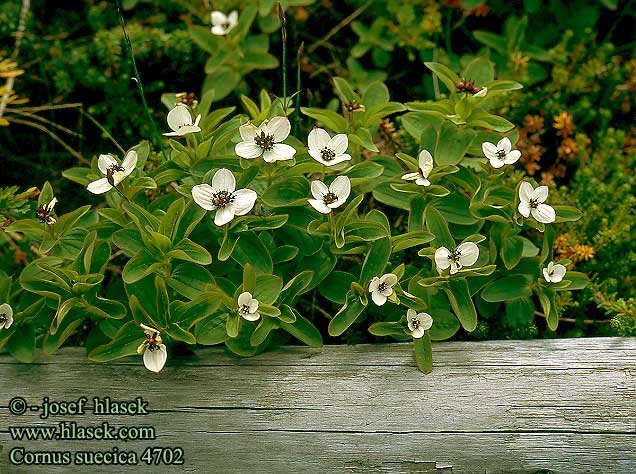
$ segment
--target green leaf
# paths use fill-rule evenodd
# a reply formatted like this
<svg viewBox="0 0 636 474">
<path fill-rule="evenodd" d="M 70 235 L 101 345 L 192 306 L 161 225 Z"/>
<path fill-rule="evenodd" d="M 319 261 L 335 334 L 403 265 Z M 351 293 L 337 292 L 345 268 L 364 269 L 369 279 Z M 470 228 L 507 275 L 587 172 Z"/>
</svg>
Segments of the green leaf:
<svg viewBox="0 0 636 474">
<path fill-rule="evenodd" d="M 455 243 L 448 227 L 447 221 L 437 209 L 431 205 L 426 208 L 425 213 L 426 225 L 429 232 L 436 237 L 432 244 L 437 248 L 444 247 L 451 251 L 455 246 Z"/>
<path fill-rule="evenodd" d="M 436 165 L 456 165 L 463 159 L 468 149 L 476 136 L 476 132 L 473 129 L 461 128 L 451 122 L 445 121 L 442 126 L 439 135 L 439 137 L 434 155 L 436 160 Z"/>
<path fill-rule="evenodd" d="M 231 338 L 236 338 L 238 335 L 241 321 L 241 317 L 236 313 L 232 312 L 227 314 L 226 325 L 226 331 L 227 335 Z"/>
<path fill-rule="evenodd" d="M 261 318 L 260 322 L 252 334 L 250 338 L 250 344 L 253 346 L 257 346 L 265 342 L 271 331 L 279 327 L 277 323 L 274 319 L 270 318 Z"/>
<path fill-rule="evenodd" d="M 296 176 L 283 181 L 279 181 L 270 186 L 261 196 L 262 201 L 269 206 L 273 207 L 294 206 L 305 206 L 307 203 L 307 199 L 310 195 L 310 186 L 308 180 L 301 176 Z"/>
<path fill-rule="evenodd" d="M 475 109 L 470 115 L 467 121 L 467 125 L 471 127 L 481 127 L 498 132 L 506 132 L 511 130 L 514 128 L 514 124 L 504 118 L 484 111 L 480 109 Z"/>
<path fill-rule="evenodd" d="M 565 288 L 565 289 L 570 290 L 577 290 L 585 288 L 590 282 L 589 277 L 584 273 L 572 271 L 568 271 L 565 276 L 563 282 L 569 282 Z"/>
<path fill-rule="evenodd" d="M 428 332 L 432 341 L 441 341 L 446 340 L 454 336 L 461 326 L 459 321 L 455 315 L 448 311 L 440 309 L 436 309 L 429 311 L 432 313 L 433 321 L 433 325 Z"/>
<path fill-rule="evenodd" d="M 302 113 L 320 122 L 335 133 L 345 133 L 347 128 L 347 124 L 344 118 L 336 112 L 330 110 L 317 108 L 301 107 L 300 109 Z"/>
<path fill-rule="evenodd" d="M 558 205 L 553 206 L 556 213 L 556 223 L 563 222 L 574 222 L 579 220 L 583 216 L 583 212 L 576 208 L 571 206 Z"/>
<path fill-rule="evenodd" d="M 425 62 L 424 64 L 445 84 L 449 91 L 455 92 L 457 88 L 456 85 L 460 80 L 459 76 L 453 71 L 444 65 L 439 63 L 431 62 Z"/>
<path fill-rule="evenodd" d="M 529 297 L 523 297 L 507 301 L 505 305 L 505 321 L 509 327 L 516 328 L 526 328 L 534 321 L 534 305 Z"/>
<path fill-rule="evenodd" d="M 84 319 L 83 315 L 76 312 L 71 316 L 67 317 L 62 323 L 58 325 L 56 333 L 47 332 L 44 337 L 42 343 L 42 349 L 45 354 L 54 354 L 64 343 L 70 336 L 74 334 L 77 328 L 83 323 Z"/>
<path fill-rule="evenodd" d="M 474 331 L 477 325 L 477 315 L 469 290 L 466 280 L 450 279 L 448 282 L 448 288 L 443 289 L 447 295 L 449 302 L 459 321 L 464 329 L 469 332 Z"/>
<path fill-rule="evenodd" d="M 469 63 L 464 71 L 463 76 L 465 79 L 474 81 L 476 85 L 481 86 L 494 79 L 494 68 L 492 63 L 485 57 L 481 56 L 476 58 Z"/>
<path fill-rule="evenodd" d="M 275 275 L 262 274 L 256 276 L 256 284 L 253 296 L 257 300 L 266 304 L 274 304 L 281 293 L 283 286 L 281 278 Z"/>
<path fill-rule="evenodd" d="M 35 328 L 32 324 L 18 324 L 4 348 L 16 359 L 21 362 L 28 363 L 32 362 L 35 358 Z"/>
<path fill-rule="evenodd" d="M 273 268 L 273 264 L 271 256 L 267 247 L 258 237 L 255 232 L 245 232 L 240 234 L 234 250 L 232 254 L 232 258 L 243 266 L 248 263 L 253 266 L 257 274 L 263 274 L 272 273 Z"/>
<path fill-rule="evenodd" d="M 376 336 L 405 336 L 405 329 L 404 324 L 400 321 L 396 321 L 394 322 L 378 322 L 374 323 L 369 326 L 368 331 L 372 334 Z"/>
<path fill-rule="evenodd" d="M 296 318 L 296 322 L 292 324 L 287 323 L 283 321 L 278 322 L 281 328 L 302 342 L 311 347 L 320 348 L 323 346 L 322 336 L 318 330 L 309 320 L 305 318 L 293 308 L 286 305 L 281 305 L 281 312 L 290 312 L 294 314 Z"/>
<path fill-rule="evenodd" d="M 359 95 L 355 93 L 353 89 L 346 80 L 340 77 L 333 77 L 332 79 L 334 84 L 335 90 L 337 94 L 340 98 L 343 104 L 361 103 L 361 99 Z"/>
<path fill-rule="evenodd" d="M 362 201 L 365 195 L 359 195 L 350 202 L 343 211 L 339 215 L 336 221 L 335 228 L 335 244 L 337 248 L 342 248 L 345 242 L 344 240 L 345 238 L 344 227 L 354 210 L 356 210 Z"/>
<path fill-rule="evenodd" d="M 515 267 L 519 262 L 522 257 L 524 246 L 524 242 L 522 238 L 518 236 L 513 236 L 504 239 L 500 253 L 502 259 L 506 268 L 509 270 Z"/>
<path fill-rule="evenodd" d="M 484 300 L 490 302 L 496 302 L 505 301 L 517 298 L 529 296 L 531 294 L 531 290 L 528 284 L 526 277 L 522 275 L 511 275 L 489 283 L 482 289 L 481 295 Z"/>
<path fill-rule="evenodd" d="M 343 306 L 330 321 L 328 327 L 329 336 L 339 336 L 342 334 L 355 322 L 367 306 L 361 302 L 359 296 L 351 290 L 347 294 L 346 301 Z"/>
<path fill-rule="evenodd" d="M 226 330 L 226 325 L 227 313 L 223 313 L 200 321 L 196 324 L 195 333 L 197 343 L 205 345 L 216 345 L 225 342 L 228 338 Z"/>
<path fill-rule="evenodd" d="M 196 299 L 199 295 L 215 290 L 216 286 L 214 278 L 207 269 L 199 265 L 190 262 L 186 262 L 178 265 L 173 269 L 167 281 L 168 285 L 182 295 L 192 300 Z"/>
<path fill-rule="evenodd" d="M 290 306 L 299 295 L 303 294 L 312 281 L 315 272 L 311 270 L 304 270 L 291 279 L 282 289 L 280 297 L 282 303 L 290 304 Z"/>
<path fill-rule="evenodd" d="M 162 219 L 159 225 L 158 231 L 174 242 L 174 235 L 178 228 L 181 219 L 185 210 L 185 201 L 183 198 L 179 198 L 171 204 Z"/>
<path fill-rule="evenodd" d="M 120 328 L 113 339 L 108 343 L 97 347 L 88 354 L 88 359 L 95 362 L 105 362 L 114 360 L 136 354 L 139 346 L 145 339 L 143 331 L 136 325 L 134 321 L 130 321 Z"/>
<path fill-rule="evenodd" d="M 389 238 L 385 238 L 374 241 L 366 256 L 361 270 L 359 283 L 363 286 L 366 287 L 373 277 L 382 275 L 391 254 L 392 246 Z"/>
<path fill-rule="evenodd" d="M 559 317 L 556 305 L 556 293 L 552 289 L 536 287 L 535 292 L 539 298 L 547 322 L 548 328 L 552 331 L 556 331 L 558 325 Z"/>
<path fill-rule="evenodd" d="M 126 264 L 123 270 L 122 275 L 124 282 L 129 284 L 137 281 L 152 273 L 162 269 L 163 265 L 155 260 L 151 255 L 146 252 L 142 252 L 129 260 Z"/>
<path fill-rule="evenodd" d="M 432 371 L 432 349 L 430 336 L 427 330 L 422 338 L 414 339 L 414 346 L 416 362 L 419 370 L 426 375 Z"/>
<path fill-rule="evenodd" d="M 212 261 L 212 255 L 203 247 L 187 238 L 185 238 L 178 243 L 171 251 L 166 254 L 168 256 L 175 259 L 183 260 L 204 265 L 209 265 Z"/>
</svg>

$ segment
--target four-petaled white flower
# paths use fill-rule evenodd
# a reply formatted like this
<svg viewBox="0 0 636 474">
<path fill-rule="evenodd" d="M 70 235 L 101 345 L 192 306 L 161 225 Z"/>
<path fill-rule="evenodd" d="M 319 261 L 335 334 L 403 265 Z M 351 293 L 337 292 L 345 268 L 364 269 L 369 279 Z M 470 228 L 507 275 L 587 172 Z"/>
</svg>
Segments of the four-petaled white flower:
<svg viewBox="0 0 636 474">
<path fill-rule="evenodd" d="M 118 186 L 120 182 L 133 172 L 137 163 L 138 156 L 136 151 L 130 150 L 126 155 L 120 166 L 113 156 L 109 155 L 100 155 L 98 159 L 98 167 L 100 171 L 105 177 L 92 182 L 87 185 L 87 190 L 95 194 L 102 194 L 109 191 L 114 187 Z"/>
<path fill-rule="evenodd" d="M 521 215 L 527 218 L 531 213 L 533 218 L 537 221 L 545 224 L 554 222 L 556 218 L 555 210 L 550 206 L 543 203 L 547 200 L 548 194 L 548 186 L 538 186 L 535 190 L 529 182 L 522 182 L 519 191 L 520 202 L 518 206 L 518 210 Z"/>
<path fill-rule="evenodd" d="M 167 353 L 166 346 L 162 343 L 162 339 L 158 330 L 140 323 L 141 328 L 145 331 L 146 338 L 138 348 L 137 351 L 138 354 L 143 354 L 143 361 L 146 368 L 151 371 L 158 373 L 164 366 L 167 359 Z"/>
<path fill-rule="evenodd" d="M 493 143 L 487 142 L 482 143 L 482 150 L 485 156 L 489 159 L 490 163 L 493 168 L 500 168 L 507 164 L 513 164 L 520 159 L 521 153 L 519 150 L 512 150 L 512 145 L 510 141 L 507 137 L 503 137 L 495 146 Z"/>
<path fill-rule="evenodd" d="M 9 329 L 13 322 L 13 309 L 8 303 L 4 303 L 0 305 L 0 329 Z"/>
<path fill-rule="evenodd" d="M 438 248 L 435 253 L 435 260 L 438 271 L 441 274 L 443 270 L 450 268 L 450 275 L 457 273 L 463 266 L 471 266 L 476 262 L 479 256 L 479 248 L 474 242 L 466 242 L 461 244 L 451 252 L 445 247 Z"/>
<path fill-rule="evenodd" d="M 251 292 L 244 292 L 239 295 L 238 300 L 238 312 L 240 316 L 249 321 L 255 321 L 259 319 L 260 315 L 258 312 L 259 303 L 257 299 L 253 298 Z"/>
<path fill-rule="evenodd" d="M 163 136 L 183 136 L 192 133 L 201 131 L 201 129 L 198 125 L 201 118 L 200 114 L 198 115 L 193 123 L 191 114 L 189 108 L 183 104 L 178 104 L 172 109 L 171 109 L 167 116 L 167 122 L 169 126 L 173 131 L 164 133 Z"/>
<path fill-rule="evenodd" d="M 318 162 L 327 166 L 331 166 L 346 161 L 351 160 L 351 156 L 346 153 L 348 146 L 348 138 L 346 134 L 337 134 L 332 138 L 323 128 L 315 128 L 309 133 L 308 140 L 308 153 Z"/>
<path fill-rule="evenodd" d="M 192 195 L 196 203 L 205 210 L 212 211 L 216 211 L 214 222 L 217 226 L 221 226 L 231 221 L 235 215 L 241 216 L 247 214 L 253 207 L 257 198 L 257 193 L 250 189 L 235 190 L 236 186 L 236 181 L 231 171 L 224 167 L 216 172 L 212 179 L 212 185 L 206 184 L 195 185 L 192 189 Z"/>
<path fill-rule="evenodd" d="M 552 261 L 548 263 L 547 268 L 543 268 L 543 275 L 546 281 L 552 283 L 558 283 L 562 281 L 566 273 L 566 267 L 561 264 L 555 264 Z"/>
<path fill-rule="evenodd" d="M 52 225 L 56 223 L 56 219 L 52 215 L 53 209 L 57 202 L 57 198 L 53 197 L 53 198 L 48 204 L 44 204 L 40 205 L 36 211 L 36 217 L 42 222 L 47 224 Z"/>
<path fill-rule="evenodd" d="M 235 146 L 235 153 L 242 158 L 251 159 L 257 158 L 262 155 L 264 160 L 269 163 L 279 161 L 292 159 L 296 152 L 294 148 L 289 145 L 281 143 L 289 136 L 291 130 L 291 126 L 287 117 L 277 116 L 269 120 L 264 120 L 262 124 L 258 127 L 249 122 L 239 127 L 239 132 L 243 141 L 239 143 Z"/>
<path fill-rule="evenodd" d="M 376 305 L 381 306 L 386 302 L 388 297 L 392 295 L 394 291 L 392 287 L 398 282 L 398 277 L 392 273 L 387 273 L 380 277 L 374 276 L 369 285 L 369 292 L 371 292 L 372 299 Z"/>
<path fill-rule="evenodd" d="M 414 180 L 417 185 L 425 186 L 429 186 L 431 184 L 428 178 L 433 167 L 433 158 L 431 154 L 426 150 L 422 150 L 419 154 L 418 159 L 418 165 L 419 169 L 417 172 L 413 172 L 405 174 L 400 179 L 407 180 Z"/>
<path fill-rule="evenodd" d="M 408 309 L 407 314 L 407 321 L 408 327 L 412 334 L 412 338 L 422 338 L 426 330 L 430 329 L 432 327 L 433 321 L 432 317 L 427 313 L 416 313 L 416 311 L 412 309 Z"/>
<path fill-rule="evenodd" d="M 311 181 L 311 191 L 314 198 L 308 200 L 309 204 L 319 212 L 325 214 L 329 214 L 334 209 L 345 203 L 349 196 L 351 191 L 351 182 L 347 176 L 337 176 L 328 187 L 321 181 L 317 180 Z"/>
<path fill-rule="evenodd" d="M 222 36 L 227 34 L 237 25 L 238 21 L 238 11 L 233 11 L 226 15 L 222 12 L 218 11 L 211 11 L 211 21 L 212 25 L 211 32 L 216 35 Z"/>
</svg>

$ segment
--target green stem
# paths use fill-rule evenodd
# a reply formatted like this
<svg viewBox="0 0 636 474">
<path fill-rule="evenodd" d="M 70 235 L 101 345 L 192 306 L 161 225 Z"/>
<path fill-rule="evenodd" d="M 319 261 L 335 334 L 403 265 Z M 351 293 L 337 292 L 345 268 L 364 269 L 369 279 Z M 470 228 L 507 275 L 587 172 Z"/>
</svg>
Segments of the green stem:
<svg viewBox="0 0 636 474">
<path fill-rule="evenodd" d="M 297 65 L 296 78 L 296 104 L 295 111 L 296 119 L 294 122 L 294 134 L 298 135 L 299 128 L 301 116 L 300 113 L 300 107 L 301 85 L 301 61 L 302 54 L 304 47 L 304 40 L 298 49 L 296 61 Z"/>
<path fill-rule="evenodd" d="M 149 118 L 153 133 L 153 136 L 166 160 L 168 159 L 160 140 L 158 131 L 152 115 L 149 110 L 143 89 L 141 78 L 137 67 L 131 41 L 127 33 L 125 22 L 121 9 L 120 0 L 115 0 L 116 7 L 123 33 L 126 45 L 131 61 L 133 69 L 134 77 L 142 102 L 145 112 Z"/>
<path fill-rule="evenodd" d="M 284 11 L 282 7 L 278 1 L 277 6 L 278 12 L 281 23 L 282 53 L 282 73 L 283 95 L 283 110 L 286 116 L 287 108 L 287 48 L 286 44 L 287 40 L 286 19 Z"/>
<path fill-rule="evenodd" d="M 90 114 L 81 106 L 79 109 L 81 114 L 89 119 L 93 124 L 97 126 L 104 135 L 118 148 L 120 152 L 121 152 L 123 156 L 126 152 L 123 148 L 105 128 Z"/>
<path fill-rule="evenodd" d="M 130 203 L 131 201 L 123 192 L 118 186 L 114 186 L 114 190 L 115 188 L 119 194 L 128 202 Z"/>
</svg>

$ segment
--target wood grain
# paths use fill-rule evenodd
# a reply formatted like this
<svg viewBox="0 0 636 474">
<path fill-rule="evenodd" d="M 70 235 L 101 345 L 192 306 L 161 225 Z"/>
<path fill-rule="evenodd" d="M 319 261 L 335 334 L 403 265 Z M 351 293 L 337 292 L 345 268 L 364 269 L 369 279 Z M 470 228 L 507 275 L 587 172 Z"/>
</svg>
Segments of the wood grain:
<svg viewBox="0 0 636 474">
<path fill-rule="evenodd" d="M 435 343 L 433 373 L 425 377 L 416 370 L 411 344 L 330 346 L 321 350 L 288 346 L 248 359 L 238 359 L 221 348 L 204 349 L 187 358 L 172 359 L 159 375 L 146 371 L 139 357 L 108 364 L 90 364 L 81 349 L 68 348 L 28 366 L 0 354 L 0 444 L 4 444 L 1 472 L 109 472 L 278 473 L 296 472 L 479 473 L 636 473 L 636 338 L 596 338 L 584 339 Z M 27 450 L 90 451 L 134 451 L 139 457 L 147 446 L 182 447 L 186 453 L 184 466 L 42 466 L 13 466 L 8 459 L 9 450 L 22 446 Z M 38 411 L 16 416 L 9 414 L 9 400 L 20 395 L 31 405 L 40 405 L 42 398 L 71 401 L 83 396 L 130 400 L 140 396 L 147 400 L 150 416 L 95 416 L 88 410 L 85 415 L 56 417 L 41 421 Z M 12 441 L 9 426 L 42 425 L 50 426 L 73 421 L 81 425 L 154 426 L 156 440 L 130 441 Z"/>
</svg>

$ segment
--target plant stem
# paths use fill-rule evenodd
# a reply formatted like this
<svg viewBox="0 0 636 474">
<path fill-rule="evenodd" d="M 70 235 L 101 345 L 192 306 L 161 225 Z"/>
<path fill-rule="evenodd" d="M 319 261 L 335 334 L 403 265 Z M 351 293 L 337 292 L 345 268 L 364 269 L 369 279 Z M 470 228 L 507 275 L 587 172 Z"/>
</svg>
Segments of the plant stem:
<svg viewBox="0 0 636 474">
<path fill-rule="evenodd" d="M 79 110 L 82 115 L 87 117 L 94 125 L 98 127 L 107 138 L 118 148 L 120 152 L 124 155 L 126 151 L 123 148 L 114 138 L 91 114 L 84 110 L 84 108 L 80 105 Z"/>
<path fill-rule="evenodd" d="M 153 136 L 166 160 L 168 159 L 160 140 L 157 128 L 151 113 L 150 113 L 145 96 L 141 79 L 136 63 L 131 41 L 127 33 L 125 22 L 121 9 L 120 0 L 115 0 L 116 7 L 123 33 L 126 45 L 131 61 L 133 69 L 134 77 L 142 102 L 145 112 L 149 118 L 152 129 Z"/>
<path fill-rule="evenodd" d="M 279 18 L 281 22 L 282 53 L 282 73 L 283 95 L 283 110 L 286 116 L 287 108 L 287 70 L 286 72 L 287 64 L 287 49 L 286 45 L 287 39 L 286 23 L 286 19 L 284 11 L 282 7 L 278 1 L 277 6 Z"/>
<path fill-rule="evenodd" d="M 294 123 L 294 134 L 298 136 L 298 130 L 300 123 L 301 116 L 300 113 L 300 106 L 301 84 L 301 58 L 303 53 L 304 47 L 304 41 L 302 41 L 297 53 L 296 62 L 297 69 L 296 74 L 296 106 L 295 111 L 296 119 Z"/>
</svg>

